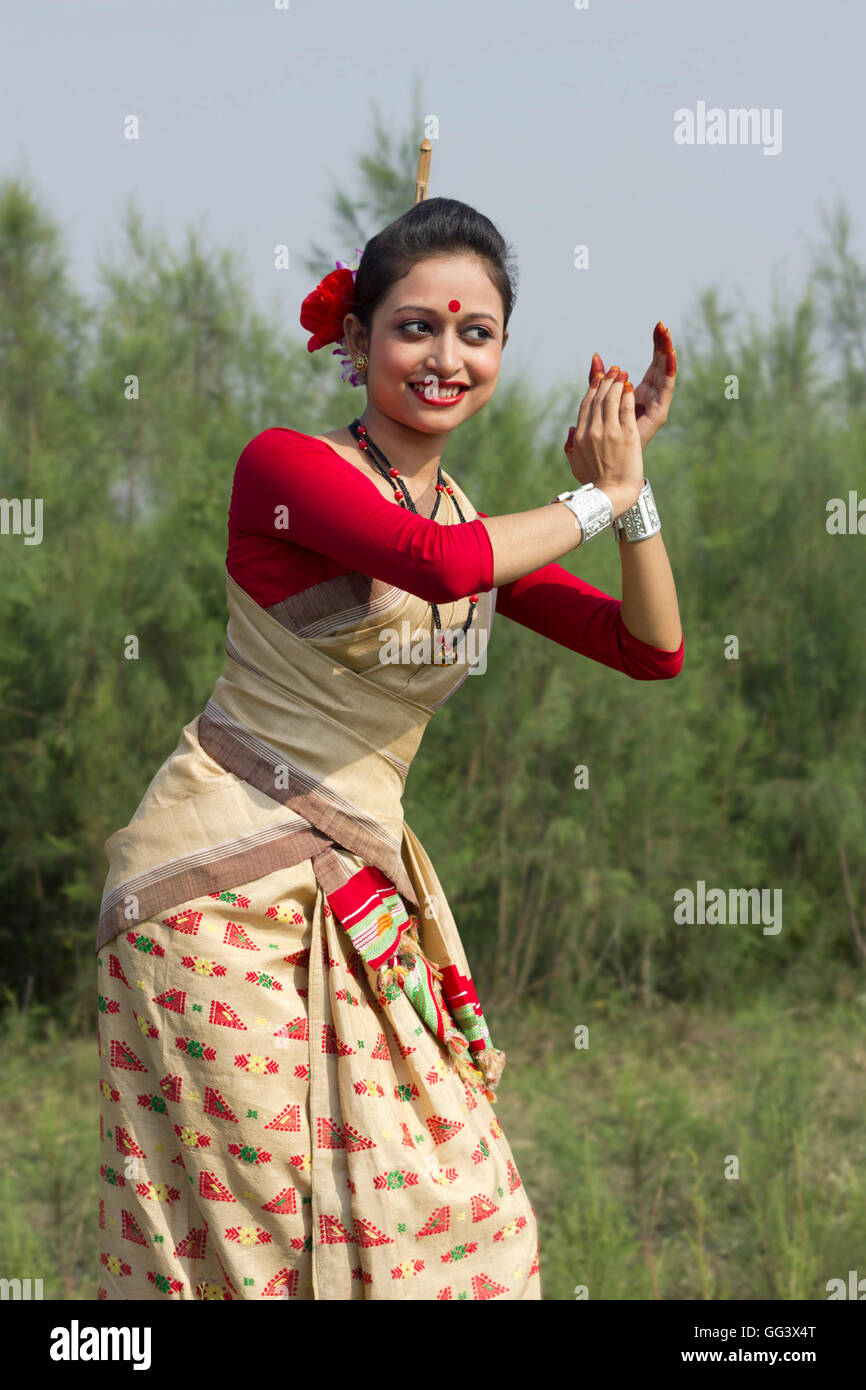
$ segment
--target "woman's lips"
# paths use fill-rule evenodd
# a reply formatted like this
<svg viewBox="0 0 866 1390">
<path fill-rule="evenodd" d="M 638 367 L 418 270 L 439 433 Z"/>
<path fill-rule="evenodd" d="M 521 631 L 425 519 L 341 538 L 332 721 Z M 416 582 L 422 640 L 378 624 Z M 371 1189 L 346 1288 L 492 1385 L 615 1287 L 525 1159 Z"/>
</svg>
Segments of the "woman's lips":
<svg viewBox="0 0 866 1390">
<path fill-rule="evenodd" d="M 428 405 L 439 407 L 454 405 L 464 398 L 470 388 L 465 386 L 453 396 L 442 397 L 425 395 L 425 386 L 410 383 L 410 388 L 415 396 Z"/>
</svg>

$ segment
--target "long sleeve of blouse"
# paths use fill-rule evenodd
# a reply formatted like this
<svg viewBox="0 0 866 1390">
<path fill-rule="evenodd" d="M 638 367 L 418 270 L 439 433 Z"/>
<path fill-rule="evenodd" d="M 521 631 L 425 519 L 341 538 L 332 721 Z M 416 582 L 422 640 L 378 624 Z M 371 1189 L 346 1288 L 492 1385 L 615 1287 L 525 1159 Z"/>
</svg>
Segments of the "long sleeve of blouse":
<svg viewBox="0 0 866 1390">
<path fill-rule="evenodd" d="M 236 469 L 229 512 L 228 572 L 261 606 L 269 606 L 315 583 L 352 571 L 362 572 L 440 605 L 493 587 L 494 555 L 482 512 L 471 522 L 443 525 L 390 503 L 366 477 L 323 442 L 291 430 L 275 428 L 256 436 L 242 452 Z M 675 652 L 657 648 L 631 635 L 621 618 L 621 601 L 599 590 L 554 561 L 497 589 L 496 611 L 564 647 L 639 680 L 670 679 L 680 672 L 684 657 L 684 638 Z"/>
</svg>

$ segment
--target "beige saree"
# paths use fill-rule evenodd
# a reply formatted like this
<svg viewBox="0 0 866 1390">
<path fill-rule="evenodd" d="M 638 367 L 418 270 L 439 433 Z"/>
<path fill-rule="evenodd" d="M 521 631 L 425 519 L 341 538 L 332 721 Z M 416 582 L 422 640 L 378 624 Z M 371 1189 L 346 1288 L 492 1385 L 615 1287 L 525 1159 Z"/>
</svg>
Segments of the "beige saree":
<svg viewBox="0 0 866 1390">
<path fill-rule="evenodd" d="M 497 591 L 479 595 L 472 647 L 455 640 L 453 664 L 430 664 L 431 605 L 384 582 L 350 572 L 263 609 L 227 575 L 227 661 L 204 711 L 183 729 L 178 746 L 156 775 L 130 823 L 106 842 L 109 865 L 98 929 L 101 1184 L 99 1297 L 105 1299 L 540 1299 L 536 1217 L 492 1105 L 505 1060 L 492 1043 L 447 898 L 426 852 L 403 818 L 400 796 L 428 720 L 484 658 Z M 438 606 L 446 635 L 457 634 L 469 610 L 466 599 Z M 447 474 L 468 520 L 478 513 Z M 445 493 L 442 520 L 460 520 Z"/>
</svg>

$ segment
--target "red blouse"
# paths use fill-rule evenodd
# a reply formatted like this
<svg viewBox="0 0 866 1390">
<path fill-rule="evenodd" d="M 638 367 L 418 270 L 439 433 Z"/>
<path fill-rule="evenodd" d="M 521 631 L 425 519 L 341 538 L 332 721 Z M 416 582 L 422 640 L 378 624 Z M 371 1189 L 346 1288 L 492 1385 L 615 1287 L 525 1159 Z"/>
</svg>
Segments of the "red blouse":
<svg viewBox="0 0 866 1390">
<path fill-rule="evenodd" d="M 383 498 L 376 485 L 326 443 L 291 429 L 275 427 L 258 434 L 244 449 L 236 466 L 228 516 L 227 572 L 261 607 L 268 607 L 315 584 L 356 570 L 433 602 L 444 603 L 493 588 L 494 557 L 489 535 L 482 519 L 448 525 L 416 514 Z M 631 635 L 621 620 L 621 602 L 577 577 L 557 563 L 551 563 L 498 588 L 495 610 L 565 647 L 640 680 L 674 678 L 683 665 L 684 639 L 673 653 L 652 646 Z"/>
</svg>

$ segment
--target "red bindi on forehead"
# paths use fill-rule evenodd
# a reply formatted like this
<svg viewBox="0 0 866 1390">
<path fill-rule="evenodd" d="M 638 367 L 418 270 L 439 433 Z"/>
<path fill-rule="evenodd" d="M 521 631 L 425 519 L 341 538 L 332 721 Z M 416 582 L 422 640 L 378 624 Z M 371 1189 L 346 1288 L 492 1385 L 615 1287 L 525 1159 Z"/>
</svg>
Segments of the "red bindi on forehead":
<svg viewBox="0 0 866 1390">
<path fill-rule="evenodd" d="M 449 302 L 448 307 L 450 311 L 455 313 L 459 311 L 461 306 L 459 300 L 454 299 Z"/>
</svg>

